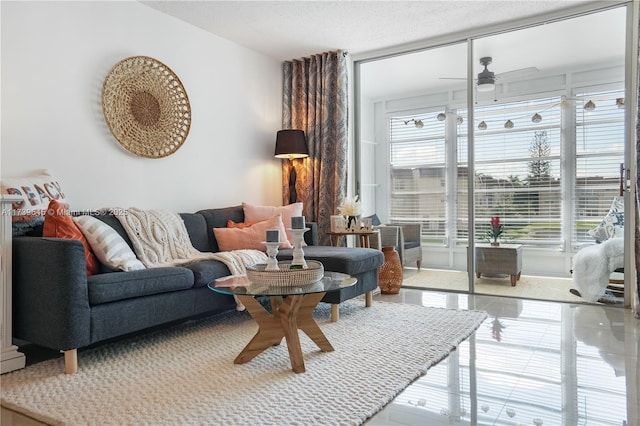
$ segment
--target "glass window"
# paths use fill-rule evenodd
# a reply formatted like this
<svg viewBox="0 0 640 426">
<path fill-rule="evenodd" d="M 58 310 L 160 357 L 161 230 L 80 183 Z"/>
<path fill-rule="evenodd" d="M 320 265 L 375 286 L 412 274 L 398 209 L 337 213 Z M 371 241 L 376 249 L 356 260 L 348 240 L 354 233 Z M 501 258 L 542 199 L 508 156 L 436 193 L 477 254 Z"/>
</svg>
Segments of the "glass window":
<svg viewBox="0 0 640 426">
<path fill-rule="evenodd" d="M 424 114 L 392 116 L 389 121 L 390 128 L 391 189 L 389 197 L 391 223 L 423 223 L 423 242 L 442 243 L 447 234 L 446 201 L 446 157 L 445 122 L 434 118 L 434 113 Z"/>
</svg>

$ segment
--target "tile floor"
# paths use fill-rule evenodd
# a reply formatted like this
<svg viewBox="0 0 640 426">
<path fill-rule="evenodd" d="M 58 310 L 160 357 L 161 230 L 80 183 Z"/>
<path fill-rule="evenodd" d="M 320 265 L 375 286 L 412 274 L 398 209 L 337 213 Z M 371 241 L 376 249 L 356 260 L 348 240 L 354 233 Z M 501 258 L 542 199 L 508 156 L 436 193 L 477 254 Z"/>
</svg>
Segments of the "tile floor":
<svg viewBox="0 0 640 426">
<path fill-rule="evenodd" d="M 608 306 L 575 304 L 486 296 L 403 289 L 399 295 L 379 295 L 375 299 L 440 307 L 487 310 L 489 316 L 476 332 L 445 360 L 428 370 L 427 374 L 408 387 L 368 422 L 366 426 L 381 425 L 443 425 L 448 424 L 493 425 L 597 425 L 640 426 L 640 320 L 634 319 L 630 310 Z"/>
<path fill-rule="evenodd" d="M 640 320 L 634 319 L 629 310 L 614 307 L 539 301 L 489 296 L 471 296 L 463 294 L 404 289 L 397 295 L 376 295 L 373 299 L 438 307 L 486 310 L 490 315 L 482 326 L 454 352 L 398 395 L 394 400 L 368 421 L 366 425 L 502 425 L 597 425 L 640 426 Z M 2 408 L 0 424 L 11 426 L 32 426 L 42 424 Z"/>
</svg>

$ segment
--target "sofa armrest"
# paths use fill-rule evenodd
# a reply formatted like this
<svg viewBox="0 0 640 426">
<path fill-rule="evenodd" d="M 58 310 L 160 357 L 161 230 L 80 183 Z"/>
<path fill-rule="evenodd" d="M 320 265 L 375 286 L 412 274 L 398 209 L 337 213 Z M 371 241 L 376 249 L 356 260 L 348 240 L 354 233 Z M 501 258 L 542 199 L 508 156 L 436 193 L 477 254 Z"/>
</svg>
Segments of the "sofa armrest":
<svg viewBox="0 0 640 426">
<path fill-rule="evenodd" d="M 15 337 L 46 347 L 59 350 L 70 350 L 90 344 L 90 309 L 89 305 L 84 247 L 80 241 L 69 239 L 30 237 L 18 237 L 13 239 L 13 268 L 12 272 L 13 310 L 13 329 Z"/>
<path fill-rule="evenodd" d="M 304 238 L 306 245 L 317 246 L 319 243 L 318 230 L 318 226 L 316 222 L 306 222 L 306 227 L 310 228 L 310 231 L 308 231 L 304 234 Z"/>
</svg>

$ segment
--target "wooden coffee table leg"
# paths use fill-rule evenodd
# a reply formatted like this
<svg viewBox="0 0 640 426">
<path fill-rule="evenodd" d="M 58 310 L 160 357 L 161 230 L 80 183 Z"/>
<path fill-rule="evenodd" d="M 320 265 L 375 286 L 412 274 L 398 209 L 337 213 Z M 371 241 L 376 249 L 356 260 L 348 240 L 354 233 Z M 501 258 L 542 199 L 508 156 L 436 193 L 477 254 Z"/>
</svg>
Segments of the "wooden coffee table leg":
<svg viewBox="0 0 640 426">
<path fill-rule="evenodd" d="M 285 298 L 275 296 L 271 297 L 272 314 L 268 312 L 253 296 L 238 296 L 258 325 L 257 333 L 236 358 L 233 363 L 241 364 L 249 361 L 271 346 L 279 344 L 284 336 L 286 340 L 290 359 L 293 371 L 297 373 L 305 372 L 304 361 L 299 338 L 298 329 L 306 333 L 313 342 L 317 344 L 321 351 L 328 352 L 335 350 L 332 346 L 313 318 L 313 312 L 325 293 L 317 293 L 304 295 L 290 295 Z"/>
<path fill-rule="evenodd" d="M 298 312 L 297 320 L 298 328 L 304 332 L 323 352 L 329 352 L 334 351 L 334 349 L 322 331 L 313 317 L 313 313 L 320 300 L 324 297 L 325 293 L 319 293 L 315 294 L 309 294 L 304 296 L 303 301 Z"/>
<path fill-rule="evenodd" d="M 298 324 L 297 320 L 298 312 L 303 302 L 303 295 L 289 295 L 278 310 L 282 328 L 286 340 L 292 368 L 295 373 L 300 373 L 305 372 L 305 368 L 298 331 Z"/>
<path fill-rule="evenodd" d="M 261 353 L 266 349 L 274 345 L 279 344 L 285 335 L 279 318 L 271 314 L 252 296 L 241 296 L 237 296 L 247 309 L 252 317 L 258 325 L 258 331 L 252 339 L 239 354 L 234 361 L 235 364 L 241 364 L 249 361 Z"/>
</svg>

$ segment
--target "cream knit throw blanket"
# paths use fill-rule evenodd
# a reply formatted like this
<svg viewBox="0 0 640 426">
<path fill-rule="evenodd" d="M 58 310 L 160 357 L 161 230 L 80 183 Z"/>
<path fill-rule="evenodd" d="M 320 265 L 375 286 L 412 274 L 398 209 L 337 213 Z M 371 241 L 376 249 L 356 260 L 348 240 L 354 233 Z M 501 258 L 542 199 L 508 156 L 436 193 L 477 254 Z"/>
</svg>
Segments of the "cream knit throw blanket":
<svg viewBox="0 0 640 426">
<path fill-rule="evenodd" d="M 162 209 L 146 210 L 130 208 L 125 210 L 121 209 L 116 216 L 123 226 L 133 245 L 138 259 L 147 267 L 180 266 L 200 260 L 212 259 L 221 261 L 227 266 L 232 275 L 246 275 L 246 266 L 259 263 L 266 263 L 267 257 L 265 253 L 257 250 L 238 250 L 217 253 L 201 252 L 192 245 L 187 230 L 181 217 L 175 213 Z M 238 302 L 238 309 L 243 311 L 244 307 Z"/>
</svg>

